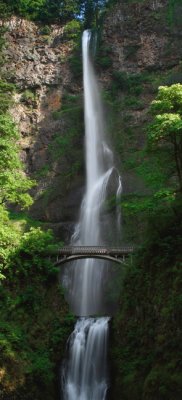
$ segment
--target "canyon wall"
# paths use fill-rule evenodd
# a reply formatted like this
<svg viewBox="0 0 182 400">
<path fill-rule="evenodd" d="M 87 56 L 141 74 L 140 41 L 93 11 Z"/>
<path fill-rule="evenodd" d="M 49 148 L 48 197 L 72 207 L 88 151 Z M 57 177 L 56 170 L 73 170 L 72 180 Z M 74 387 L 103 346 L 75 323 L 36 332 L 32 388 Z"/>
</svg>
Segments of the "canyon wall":
<svg viewBox="0 0 182 400">
<path fill-rule="evenodd" d="M 17 17 L 13 17 L 9 20 L 1 23 L 8 29 L 5 35 L 6 45 L 4 52 L 5 62 L 1 71 L 8 81 L 16 84 L 16 92 L 14 96 L 14 103 L 11 109 L 11 113 L 20 130 L 21 136 L 21 156 L 26 166 L 26 172 L 34 178 L 38 183 L 32 194 L 35 200 L 34 205 L 30 211 L 31 216 L 43 222 L 50 222 L 57 233 L 64 231 L 64 237 L 70 234 L 72 222 L 76 217 L 81 198 L 81 188 L 83 184 L 83 173 L 80 174 L 82 155 L 80 149 L 83 141 L 82 100 L 80 100 L 81 82 L 77 83 L 72 77 L 69 65 L 69 60 L 74 48 L 74 42 L 68 39 L 64 33 L 64 27 L 55 25 L 45 27 Z M 72 108 L 76 108 L 76 113 L 72 112 Z"/>
<path fill-rule="evenodd" d="M 0 22 L 7 27 L 4 55 L 5 61 L 3 69 L 6 79 L 16 84 L 16 92 L 11 112 L 20 129 L 21 137 L 22 158 L 26 165 L 26 172 L 36 179 L 38 183 L 33 192 L 35 202 L 29 213 L 35 218 L 51 226 L 58 236 L 67 240 L 71 236 L 73 224 L 76 219 L 84 187 L 83 146 L 83 119 L 82 76 L 73 66 L 77 64 L 81 72 L 81 50 L 75 53 L 76 43 L 66 31 L 65 27 L 57 25 L 43 26 L 14 16 L 10 20 Z M 154 98 L 159 84 L 168 84 L 180 81 L 182 76 L 180 61 L 182 54 L 181 43 L 180 18 L 181 4 L 171 11 L 167 0 L 147 0 L 143 2 L 117 2 L 105 15 L 96 65 L 106 99 L 105 104 L 109 115 L 108 122 L 118 161 L 118 165 L 123 177 L 124 192 L 145 191 L 145 186 L 142 181 L 127 164 L 132 152 L 142 147 L 145 142 L 145 134 L 143 129 L 150 118 L 148 111 L 150 102 Z"/>
</svg>

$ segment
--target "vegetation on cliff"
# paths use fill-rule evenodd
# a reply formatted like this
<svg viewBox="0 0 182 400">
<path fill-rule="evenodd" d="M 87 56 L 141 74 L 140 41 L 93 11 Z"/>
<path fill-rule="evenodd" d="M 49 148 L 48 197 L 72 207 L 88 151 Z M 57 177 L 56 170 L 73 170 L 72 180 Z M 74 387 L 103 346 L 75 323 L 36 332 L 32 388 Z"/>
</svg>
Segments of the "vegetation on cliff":
<svg viewBox="0 0 182 400">
<path fill-rule="evenodd" d="M 110 128 L 117 151 L 119 168 L 127 174 L 134 171 L 145 184 L 144 189 L 125 194 L 121 205 L 125 227 L 129 227 L 126 238 L 143 243 L 131 265 L 126 267 L 124 281 L 122 273 L 122 290 L 118 313 L 113 322 L 111 350 L 111 357 L 114 368 L 112 395 L 114 399 L 122 397 L 123 400 L 164 400 L 181 400 L 181 361 L 178 355 L 180 350 L 181 276 L 181 185 L 182 167 L 181 154 L 182 106 L 181 67 L 159 71 L 150 69 L 135 73 L 130 71 L 113 70 L 112 47 L 107 43 L 101 43 L 97 57 L 97 67 L 100 73 L 105 73 L 106 88 L 103 95 L 110 114 Z M 15 87 L 2 76 L 0 84 L 0 152 L 0 218 L 0 304 L 1 308 L 0 341 L 1 358 L 0 363 L 0 396 L 1 400 L 18 399 L 29 400 L 33 398 L 45 400 L 56 398 L 56 382 L 57 370 L 73 320 L 69 313 L 63 297 L 63 293 L 57 282 L 58 271 L 54 267 L 51 262 L 43 257 L 44 250 L 55 245 L 55 240 L 51 232 L 41 229 L 38 222 L 30 219 L 26 215 L 10 212 L 10 204 L 14 203 L 19 207 L 28 207 L 32 201 L 31 197 L 27 192 L 35 183 L 25 176 L 19 152 L 19 138 L 17 129 L 8 110 L 11 104 Z M 100 1 L 64 1 L 38 0 L 34 2 L 22 0 L 11 1 L 0 0 L 0 14 L 6 18 L 14 14 L 47 24 L 57 22 L 66 23 L 65 35 L 77 44 L 80 28 L 98 25 L 99 8 L 106 2 Z M 82 131 L 82 107 L 79 95 L 75 96 L 72 83 L 70 93 L 65 93 L 61 107 L 52 114 L 54 121 L 64 115 L 67 134 L 63 139 L 57 132 L 53 136 L 53 140 L 49 147 L 52 165 L 65 153 L 69 153 L 70 170 L 61 172 L 64 176 L 64 182 L 73 180 L 73 173 L 79 169 L 82 162 L 80 151 L 74 138 Z M 81 63 L 78 49 L 69 60 L 75 81 L 81 77 Z M 156 95 L 157 87 L 162 84 L 151 106 L 151 112 L 140 125 L 136 125 L 136 120 L 148 102 Z M 174 24 L 173 15 L 180 0 L 169 0 L 165 17 L 170 25 Z M 137 45 L 128 44 L 126 59 L 131 59 L 136 55 Z M 160 10 L 150 15 L 160 24 Z M 22 101 L 28 101 L 32 94 L 26 92 Z M 46 165 L 38 174 L 45 174 L 50 167 Z M 132 0 L 125 0 L 125 4 L 136 3 Z M 5 45 L 2 34 L 0 45 Z M 43 32 L 49 35 L 49 26 Z M 167 57 L 171 58 L 169 47 Z M 143 145 L 147 138 L 147 146 Z"/>
<path fill-rule="evenodd" d="M 9 108 L 12 103 L 12 94 L 15 89 L 14 85 L 8 83 L 3 76 L 0 85 L 0 95 L 1 99 L 0 114 L 0 306 L 1 310 L 0 331 L 0 349 L 1 353 L 0 364 L 0 399 L 20 398 L 29 399 L 35 398 L 46 399 L 51 399 L 56 390 L 56 370 L 59 366 L 60 360 L 63 355 L 66 342 L 72 322 L 72 318 L 69 314 L 62 290 L 57 282 L 58 270 L 44 255 L 44 251 L 55 246 L 55 241 L 51 231 L 43 231 L 36 222 L 24 215 L 8 211 L 12 204 L 25 208 L 29 207 L 33 201 L 28 191 L 36 183 L 25 175 L 20 157 L 19 136 L 18 130 L 9 112 Z M 1 42 L 4 47 L 3 36 Z M 35 381 L 39 382 L 36 386 Z"/>
<path fill-rule="evenodd" d="M 181 208 L 174 203 L 172 207 L 168 207 L 150 219 L 146 233 L 147 239 L 133 262 L 133 267 L 128 267 L 123 286 L 118 315 L 114 321 L 114 333 L 112 349 L 112 356 L 115 369 L 115 375 L 113 385 L 113 399 L 122 396 L 122 400 L 138 400 L 142 399 L 149 400 L 157 399 L 164 400 L 170 400 L 174 398 L 180 400 L 182 391 L 181 358 L 181 328 L 180 323 L 181 305 L 181 227 L 179 221 L 181 217 Z"/>
<path fill-rule="evenodd" d="M 153 149 L 155 149 L 156 145 L 161 147 L 161 152 L 167 150 L 169 154 L 172 153 L 170 157 L 170 162 L 173 173 L 176 177 L 178 182 L 177 189 L 182 191 L 182 85 L 176 84 L 169 87 L 159 87 L 159 92 L 156 100 L 152 101 L 152 111 L 155 116 L 154 122 L 149 126 L 149 142 Z"/>
<path fill-rule="evenodd" d="M 182 394 L 181 353 L 181 325 L 180 316 L 182 308 L 181 295 L 182 280 L 181 276 L 182 244 L 181 207 L 182 203 L 181 182 L 182 126 L 182 79 L 180 57 L 172 66 L 167 65 L 169 59 L 173 59 L 173 52 L 169 43 L 167 52 L 159 55 L 160 64 L 144 65 L 138 73 L 130 70 L 137 66 L 138 55 L 138 37 L 134 33 L 127 47 L 128 31 L 122 32 L 126 46 L 120 44 L 117 32 L 119 25 L 116 19 L 114 30 L 110 28 L 114 43 L 119 43 L 113 57 L 112 42 L 108 44 L 107 56 L 112 63 L 107 63 L 106 75 L 112 75 L 112 79 L 107 86 L 104 95 L 110 114 L 110 130 L 119 155 L 120 167 L 125 179 L 123 185 L 126 190 L 122 197 L 122 205 L 123 229 L 125 233 L 125 240 L 132 240 L 140 246 L 131 264 L 126 265 L 124 278 L 121 283 L 121 293 L 118 313 L 113 320 L 110 354 L 112 362 L 113 384 L 111 391 L 111 399 L 121 398 L 125 400 L 163 400 L 180 399 Z M 124 1 L 125 6 L 121 6 L 119 15 L 123 18 L 124 29 L 131 31 L 131 20 L 127 26 L 124 17 L 129 19 L 136 5 L 137 23 L 143 15 L 142 8 L 145 15 L 145 30 L 148 23 L 150 33 L 157 34 L 159 27 L 162 32 L 174 30 L 177 40 L 180 27 L 178 15 L 180 11 L 180 1 L 160 2 L 165 3 L 163 9 L 146 10 L 144 6 L 151 7 L 151 1 L 133 2 L 132 11 L 129 5 L 132 1 Z M 144 56 L 146 60 L 150 56 L 145 47 Z M 156 28 L 150 26 L 151 21 L 156 22 Z M 156 47 L 149 44 L 150 52 Z M 123 62 L 117 62 L 118 54 Z M 128 184 L 131 174 L 134 178 Z M 122 70 L 115 70 L 116 65 Z M 133 24 L 136 19 L 133 14 Z M 107 24 L 111 23 L 108 17 Z"/>
<path fill-rule="evenodd" d="M 64 0 L 60 1 L 54 0 L 38 0 L 34 1 L 24 0 L 16 0 L 12 2 L 11 0 L 0 0 L 0 8 L 1 16 L 5 18 L 14 14 L 18 15 L 22 17 L 47 23 L 59 22 L 64 23 L 76 19 L 83 19 L 84 23 L 87 28 L 91 28 L 95 23 L 97 24 L 99 15 L 99 11 L 105 6 L 106 0 Z"/>
<path fill-rule="evenodd" d="M 173 398 L 180 400 L 182 391 L 182 379 L 180 354 L 181 350 L 180 337 L 180 318 L 182 306 L 181 297 L 181 287 L 182 283 L 181 270 L 181 254 L 182 244 L 181 235 L 182 229 L 181 222 L 182 218 L 181 207 L 182 200 L 181 185 L 181 155 L 182 133 L 182 85 L 176 84 L 169 87 L 160 87 L 156 100 L 152 102 L 151 111 L 155 116 L 153 121 L 148 127 L 148 144 L 149 148 L 147 154 L 150 158 L 150 152 L 157 151 L 158 158 L 163 157 L 163 152 L 167 153 L 165 168 L 168 172 L 165 186 L 159 191 L 147 196 L 147 200 L 144 204 L 146 227 L 144 232 L 146 237 L 131 266 L 128 265 L 123 285 L 118 315 L 114 322 L 114 339 L 115 343 L 112 350 L 112 355 L 117 372 L 115 382 L 114 396 L 122 395 L 123 400 L 155 399 L 166 400 Z M 127 204 L 131 214 L 141 213 L 141 205 L 134 199 Z"/>
</svg>

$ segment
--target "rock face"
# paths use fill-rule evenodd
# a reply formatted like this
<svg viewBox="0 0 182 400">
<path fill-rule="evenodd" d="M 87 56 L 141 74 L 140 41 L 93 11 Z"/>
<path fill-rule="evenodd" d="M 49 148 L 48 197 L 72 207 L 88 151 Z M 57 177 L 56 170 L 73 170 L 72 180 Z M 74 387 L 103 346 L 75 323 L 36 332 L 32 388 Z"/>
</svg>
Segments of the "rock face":
<svg viewBox="0 0 182 400">
<path fill-rule="evenodd" d="M 6 25 L 7 31 L 5 35 L 7 44 L 4 50 L 5 63 L 3 67 L 3 72 L 8 80 L 15 83 L 17 88 L 11 112 L 20 129 L 21 137 L 22 158 L 26 165 L 26 172 L 36 179 L 38 183 L 33 192 L 35 202 L 30 212 L 32 216 L 46 223 L 50 223 L 59 235 L 63 228 L 64 238 L 69 236 L 77 216 L 83 192 L 83 117 L 82 84 L 81 79 L 76 79 L 70 69 L 69 59 L 73 56 L 74 44 L 72 40 L 65 36 L 64 27 L 58 25 L 44 26 L 13 16 L 10 20 L 0 23 Z M 172 81 L 180 78 L 180 61 L 182 54 L 180 20 L 179 16 L 182 7 L 179 1 L 177 7 L 170 11 L 168 0 L 147 0 L 139 2 L 118 2 L 110 9 L 105 18 L 102 37 L 102 46 L 109 55 L 109 68 L 99 68 L 100 79 L 104 88 L 111 93 L 113 81 L 117 90 L 116 96 L 119 100 L 120 104 L 113 115 L 113 121 L 111 125 L 111 131 L 118 155 L 118 163 L 123 176 L 123 185 L 125 193 L 137 190 L 145 190 L 141 181 L 137 179 L 134 171 L 124 171 L 120 160 L 126 160 L 132 146 L 140 149 L 145 140 L 142 130 L 143 126 L 149 121 L 148 108 L 151 101 L 155 96 L 157 87 L 161 82 L 161 74 L 172 74 Z M 141 87 L 137 86 L 135 80 L 130 83 L 129 92 L 116 77 L 117 73 L 129 75 L 149 74 L 151 81 L 142 82 Z M 75 60 L 81 64 L 81 57 Z M 170 21 L 172 11 L 174 19 Z M 156 86 L 153 84 L 156 78 Z"/>
<path fill-rule="evenodd" d="M 69 55 L 72 49 L 72 45 L 68 43 L 64 43 L 64 28 L 61 26 L 53 25 L 49 27 L 43 27 L 32 22 L 17 17 L 13 17 L 8 21 L 2 22 L 7 28 L 6 38 L 9 46 L 3 51 L 6 58 L 6 62 L 4 69 L 10 77 L 10 79 L 15 81 L 19 88 L 23 89 L 28 88 L 41 88 L 45 85 L 58 85 L 61 83 L 65 85 L 70 82 L 70 77 L 69 70 L 63 62 Z"/>
<path fill-rule="evenodd" d="M 112 57 L 114 70 L 124 71 L 134 73 L 138 73 L 146 70 L 151 71 L 155 71 L 159 69 L 164 70 L 174 67 L 179 63 L 182 54 L 181 45 L 181 21 L 178 16 L 182 10 L 182 5 L 179 4 L 174 10 L 169 10 L 169 0 L 146 0 L 142 2 L 135 2 L 131 4 L 127 2 L 118 2 L 108 15 L 104 23 L 104 40 L 110 48 Z M 174 20 L 169 21 L 172 11 Z"/>
<path fill-rule="evenodd" d="M 79 167 L 74 174 L 74 182 L 72 182 L 73 170 L 71 175 L 70 170 L 74 164 L 74 156 L 72 161 L 64 148 L 65 137 L 69 128 L 66 117 L 61 115 L 61 109 L 64 104 L 64 96 L 69 93 L 76 97 L 80 90 L 80 86 L 72 81 L 72 75 L 70 71 L 68 60 L 73 50 L 73 42 L 64 39 L 64 27 L 55 25 L 45 27 L 13 16 L 10 20 L 0 23 L 8 28 L 5 36 L 7 45 L 4 51 L 5 62 L 2 71 L 8 81 L 16 83 L 17 90 L 11 112 L 19 128 L 21 135 L 22 160 L 25 162 L 27 173 L 36 178 L 38 184 L 32 193 L 36 200 L 30 212 L 32 216 L 42 221 L 56 223 L 75 220 L 81 193 L 82 179 L 79 172 Z M 82 143 L 82 139 L 72 137 L 70 141 L 70 147 L 75 144 L 79 148 Z M 60 154 L 54 155 L 60 146 Z M 82 129 L 79 136 L 83 134 Z"/>
<path fill-rule="evenodd" d="M 117 136 L 124 131 L 128 134 L 127 129 L 133 130 L 133 142 L 136 149 L 142 147 L 145 141 L 145 135 L 141 134 L 143 129 L 150 119 L 149 112 L 148 114 L 150 102 L 156 97 L 158 86 L 163 84 L 168 85 L 175 83 L 182 83 L 182 70 L 180 61 L 182 57 L 182 36 L 181 32 L 182 24 L 180 16 L 182 11 L 182 5 L 180 1 L 175 1 L 171 9 L 168 0 L 149 0 L 130 2 L 124 0 L 115 4 L 108 12 L 104 21 L 102 44 L 104 51 L 101 48 L 101 57 L 103 52 L 104 56 L 108 57 L 110 61 L 108 68 L 100 68 L 100 74 L 101 80 L 107 91 L 113 95 L 110 103 L 117 100 L 116 111 L 114 118 L 116 126 L 112 130 L 116 130 Z M 127 153 L 127 143 L 124 143 L 123 156 Z"/>
<path fill-rule="evenodd" d="M 130 1 L 125 0 L 115 2 L 114 6 L 110 8 L 104 20 L 102 39 L 102 43 L 99 56 L 98 68 L 102 85 L 105 89 L 106 107 L 108 107 L 107 115 L 111 138 L 118 156 L 118 166 L 120 170 L 123 182 L 123 195 L 130 195 L 134 193 L 140 196 L 148 193 L 152 189 L 144 183 L 141 167 L 142 163 L 141 151 L 145 145 L 147 126 L 152 117 L 149 111 L 150 104 L 157 94 L 158 86 L 163 85 L 170 85 L 174 83 L 182 83 L 182 68 L 180 62 L 182 55 L 182 36 L 181 31 L 182 25 L 180 16 L 182 12 L 182 5 L 180 1 L 175 1 L 172 6 L 168 0 L 156 0 Z M 123 222 L 124 240 L 141 243 L 143 229 L 139 222 L 123 215 Z"/>
</svg>

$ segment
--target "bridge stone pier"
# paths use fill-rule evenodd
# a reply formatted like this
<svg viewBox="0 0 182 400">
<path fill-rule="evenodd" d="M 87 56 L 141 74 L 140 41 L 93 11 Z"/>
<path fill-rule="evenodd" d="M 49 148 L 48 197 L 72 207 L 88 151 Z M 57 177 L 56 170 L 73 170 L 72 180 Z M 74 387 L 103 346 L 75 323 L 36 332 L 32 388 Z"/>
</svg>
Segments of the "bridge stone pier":
<svg viewBox="0 0 182 400">
<path fill-rule="evenodd" d="M 76 246 L 72 247 L 68 246 L 57 250 L 57 251 L 50 255 L 56 257 L 56 261 L 55 264 L 56 266 L 80 259 L 94 258 L 107 260 L 115 262 L 120 264 L 124 263 L 126 259 L 133 253 L 134 249 L 132 246 L 118 247 L 96 246 Z"/>
</svg>

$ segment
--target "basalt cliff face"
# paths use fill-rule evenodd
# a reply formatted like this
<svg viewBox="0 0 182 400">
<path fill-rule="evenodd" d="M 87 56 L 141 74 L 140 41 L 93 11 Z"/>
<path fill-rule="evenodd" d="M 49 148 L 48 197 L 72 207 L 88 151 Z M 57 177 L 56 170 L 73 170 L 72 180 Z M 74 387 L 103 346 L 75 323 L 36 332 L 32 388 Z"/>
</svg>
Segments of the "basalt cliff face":
<svg viewBox="0 0 182 400">
<path fill-rule="evenodd" d="M 73 80 L 68 61 L 73 49 L 73 42 L 65 39 L 64 27 L 55 25 L 45 27 L 17 17 L 12 17 L 9 21 L 0 22 L 8 29 L 5 34 L 6 46 L 3 53 L 5 60 L 2 71 L 8 81 L 16 84 L 16 92 L 11 112 L 21 134 L 21 156 L 26 166 L 26 172 L 37 180 L 37 185 L 33 192 L 35 202 L 30 212 L 33 217 L 43 222 L 51 222 L 59 236 L 60 229 L 66 232 L 70 229 L 69 224 L 76 218 L 76 214 L 80 200 L 80 188 L 82 184 L 82 177 L 79 172 L 80 166 L 77 162 L 81 157 L 79 150 L 83 132 L 81 124 L 79 131 L 67 133 L 70 127 L 70 121 L 74 118 L 69 116 L 72 107 L 61 114 L 63 103 L 70 101 L 65 100 L 66 96 L 75 99 L 81 91 L 80 84 Z M 78 113 L 75 125 L 79 125 L 80 118 Z M 73 155 L 73 147 L 77 148 L 76 153 Z"/>
<path fill-rule="evenodd" d="M 30 212 L 33 217 L 47 223 L 51 224 L 58 235 L 66 238 L 70 236 L 78 211 L 83 191 L 84 180 L 83 157 L 83 134 L 82 77 L 75 75 L 70 62 L 75 51 L 75 44 L 66 32 L 63 26 L 54 25 L 46 27 L 14 16 L 10 20 L 0 23 L 6 25 L 6 47 L 4 51 L 5 63 L 2 69 L 8 80 L 15 83 L 17 88 L 13 106 L 11 112 L 20 129 L 21 137 L 22 158 L 26 165 L 26 172 L 37 179 L 38 184 L 34 190 L 33 195 L 36 201 Z M 140 130 L 148 120 L 148 107 L 154 96 L 158 84 L 181 79 L 181 72 L 180 61 L 182 54 L 181 46 L 180 15 L 181 7 L 180 2 L 173 10 L 169 10 L 169 2 L 165 0 L 147 0 L 143 2 L 117 2 L 105 16 L 103 27 L 101 44 L 98 57 L 98 71 L 102 85 L 107 93 L 113 93 L 121 102 L 116 114 L 114 108 L 110 124 L 113 140 L 116 145 L 119 161 L 127 159 L 131 141 L 128 131 L 132 132 L 132 146 L 138 148 L 142 146 L 145 140 Z M 136 178 L 134 171 L 129 172 L 124 168 L 123 175 L 124 189 L 127 193 L 136 189 L 145 190 L 141 181 Z M 128 83 L 127 78 L 133 76 L 142 76 L 147 73 L 150 79 L 137 81 L 137 78 Z M 81 64 L 81 54 L 77 51 L 76 62 Z M 118 140 L 120 140 L 119 153 L 118 150 Z"/>
<path fill-rule="evenodd" d="M 167 0 L 147 0 L 139 2 L 129 2 L 125 1 L 117 3 L 106 17 L 104 24 L 104 40 L 111 49 L 114 70 L 124 71 L 132 73 L 139 73 L 146 70 L 150 71 L 165 70 L 169 69 L 177 65 L 181 57 L 181 21 L 180 16 L 182 5 L 178 4 L 170 11 L 170 2 Z"/>
<path fill-rule="evenodd" d="M 182 68 L 181 63 L 182 51 L 181 19 L 182 5 L 180 1 L 171 2 L 167 0 L 146 0 L 133 2 L 125 1 L 117 2 L 105 17 L 103 27 L 100 52 L 98 58 L 98 70 L 102 84 L 105 89 L 105 97 L 109 130 L 115 148 L 115 152 L 118 156 L 118 165 L 121 172 L 123 183 L 123 193 L 127 195 L 144 194 L 151 190 L 144 181 L 140 165 L 140 151 L 145 147 L 147 127 L 151 120 L 150 105 L 155 98 L 160 85 L 169 85 L 182 82 Z M 134 222 L 133 218 L 126 218 L 123 214 L 123 222 L 124 240 L 137 242 L 141 243 L 143 227 L 138 220 Z"/>
</svg>

